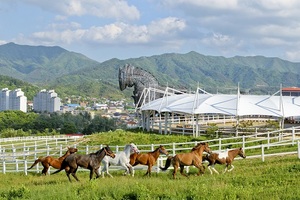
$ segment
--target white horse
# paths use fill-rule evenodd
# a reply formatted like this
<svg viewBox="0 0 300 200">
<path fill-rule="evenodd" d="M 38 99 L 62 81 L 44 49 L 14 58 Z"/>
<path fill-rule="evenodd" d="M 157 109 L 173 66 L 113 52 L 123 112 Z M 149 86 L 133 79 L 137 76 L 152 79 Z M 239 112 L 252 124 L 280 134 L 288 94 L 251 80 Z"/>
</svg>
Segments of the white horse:
<svg viewBox="0 0 300 200">
<path fill-rule="evenodd" d="M 103 179 L 105 175 L 105 171 L 110 177 L 114 177 L 109 173 L 108 169 L 110 165 L 118 165 L 122 166 L 125 170 L 124 176 L 130 173 L 133 177 L 134 175 L 134 170 L 132 166 L 129 162 L 130 162 L 130 155 L 133 153 L 139 153 L 139 149 L 137 147 L 134 143 L 132 143 L 125 146 L 124 151 L 116 152 L 115 154 L 115 158 L 112 158 L 108 156 L 105 156 L 102 161 L 103 167 L 102 171 L 101 169 Z"/>
</svg>

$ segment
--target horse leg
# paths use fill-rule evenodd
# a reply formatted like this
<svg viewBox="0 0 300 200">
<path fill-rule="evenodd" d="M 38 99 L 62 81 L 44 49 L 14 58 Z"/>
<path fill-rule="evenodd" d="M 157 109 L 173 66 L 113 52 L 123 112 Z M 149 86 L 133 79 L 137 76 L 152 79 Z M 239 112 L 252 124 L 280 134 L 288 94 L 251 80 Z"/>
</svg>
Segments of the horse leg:
<svg viewBox="0 0 300 200">
<path fill-rule="evenodd" d="M 127 173 L 127 174 L 131 174 L 131 176 L 134 176 L 134 170 L 131 164 L 127 163 L 129 164 L 124 165 L 126 166 L 126 171 L 124 175 Z"/>
<path fill-rule="evenodd" d="M 110 176 L 112 178 L 114 177 L 109 173 L 108 166 L 109 168 L 109 163 L 106 163 L 103 168 L 102 171 L 102 176 L 104 179 L 105 175 L 105 171 L 106 173 L 106 174 Z"/>
<path fill-rule="evenodd" d="M 80 181 L 79 180 L 76 175 L 77 168 L 75 171 L 71 173 L 72 175 L 76 180 L 76 181 Z"/>
<path fill-rule="evenodd" d="M 42 163 L 43 167 L 44 167 L 42 171 L 42 174 L 47 175 L 48 170 L 50 166 L 51 165 Z"/>
<path fill-rule="evenodd" d="M 93 174 L 95 169 L 90 169 L 90 180 L 92 180 Z"/>
<path fill-rule="evenodd" d="M 215 172 L 218 174 L 220 173 L 214 168 L 214 165 L 212 168 L 214 171 Z"/>
<path fill-rule="evenodd" d="M 151 173 L 152 165 L 150 164 L 149 163 L 147 171 L 145 175 L 146 176 L 147 175 L 151 176 Z"/>
<path fill-rule="evenodd" d="M 180 165 L 180 171 L 181 175 L 184 175 L 182 176 L 188 177 L 184 172 L 184 165 Z"/>
<path fill-rule="evenodd" d="M 96 173 L 96 178 L 99 178 L 100 177 L 99 168 L 95 169 L 94 168 L 95 175 Z"/>
<path fill-rule="evenodd" d="M 198 174 L 197 172 L 197 176 L 199 176 L 203 174 L 204 174 L 204 166 L 201 164 L 194 164 L 195 167 L 199 169 Z"/>
<path fill-rule="evenodd" d="M 210 172 L 211 176 L 213 173 L 211 169 L 211 166 L 208 166 L 208 168 Z"/>
<path fill-rule="evenodd" d="M 228 170 L 228 165 L 226 165 L 224 170 L 223 173 L 223 174 L 227 172 L 226 171 Z"/>
<path fill-rule="evenodd" d="M 232 166 L 231 164 L 231 169 L 228 170 L 228 172 L 232 171 L 234 168 L 233 164 Z"/>
</svg>

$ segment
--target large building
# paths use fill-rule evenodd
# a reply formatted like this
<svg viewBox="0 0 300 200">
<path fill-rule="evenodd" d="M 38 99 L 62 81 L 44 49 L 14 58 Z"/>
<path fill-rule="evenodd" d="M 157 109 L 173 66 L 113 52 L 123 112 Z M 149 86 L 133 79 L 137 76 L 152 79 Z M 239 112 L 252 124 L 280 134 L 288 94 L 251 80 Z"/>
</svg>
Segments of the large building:
<svg viewBox="0 0 300 200">
<path fill-rule="evenodd" d="M 24 96 L 24 92 L 19 89 L 12 90 L 12 91 L 7 88 L 3 88 L 1 92 L 0 103 L 0 111 L 9 110 L 20 110 L 24 112 L 27 112 L 27 98 L 28 97 Z"/>
<path fill-rule="evenodd" d="M 50 113 L 58 111 L 60 111 L 61 104 L 61 100 L 53 90 L 46 91 L 45 88 L 38 93 L 36 95 L 33 100 L 33 110 L 37 112 L 46 112 Z"/>
<path fill-rule="evenodd" d="M 286 88 L 282 88 L 282 95 L 285 96 L 296 96 L 296 97 L 300 96 L 300 88 L 298 87 L 288 87 Z"/>
</svg>

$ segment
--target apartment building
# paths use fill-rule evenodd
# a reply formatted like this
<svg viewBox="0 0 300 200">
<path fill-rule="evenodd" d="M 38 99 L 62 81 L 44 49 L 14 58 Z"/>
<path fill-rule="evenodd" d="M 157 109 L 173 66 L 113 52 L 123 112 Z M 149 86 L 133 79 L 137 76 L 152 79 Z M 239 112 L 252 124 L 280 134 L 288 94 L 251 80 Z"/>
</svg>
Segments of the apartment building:
<svg viewBox="0 0 300 200">
<path fill-rule="evenodd" d="M 0 111 L 9 110 L 20 110 L 24 112 L 27 112 L 27 98 L 28 97 L 24 96 L 24 92 L 19 88 L 14 90 L 8 90 L 8 88 L 4 88 L 1 90 L 0 103 Z"/>
<path fill-rule="evenodd" d="M 34 96 L 33 103 L 33 110 L 37 112 L 46 112 L 50 113 L 58 111 L 60 111 L 61 104 L 61 100 L 57 95 L 54 90 L 50 90 L 48 91 L 44 89 L 42 90 Z"/>
</svg>

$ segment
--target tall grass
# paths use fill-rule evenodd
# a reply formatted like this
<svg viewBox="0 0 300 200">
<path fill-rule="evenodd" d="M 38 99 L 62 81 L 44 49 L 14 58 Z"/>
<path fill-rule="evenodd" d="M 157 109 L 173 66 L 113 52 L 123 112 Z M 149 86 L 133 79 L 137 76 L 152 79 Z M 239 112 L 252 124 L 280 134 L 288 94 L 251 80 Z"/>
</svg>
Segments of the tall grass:
<svg viewBox="0 0 300 200">
<path fill-rule="evenodd" d="M 143 200 L 154 199 L 228 199 L 232 200 L 237 199 L 299 199 L 300 195 L 299 185 L 300 183 L 300 161 L 296 155 L 281 157 L 275 157 L 267 158 L 264 163 L 259 159 L 247 159 L 233 161 L 235 169 L 228 173 L 217 175 L 210 175 L 208 169 L 202 177 L 195 176 L 197 170 L 191 166 L 188 179 L 178 174 L 175 180 L 172 179 L 172 170 L 165 172 L 161 172 L 157 174 L 153 172 L 151 177 L 144 177 L 146 171 L 137 169 L 135 177 L 126 176 L 122 176 L 123 171 L 112 171 L 113 178 L 101 178 L 89 181 L 89 170 L 76 172 L 81 182 L 69 182 L 64 172 L 53 175 L 42 176 L 35 173 L 31 173 L 26 176 L 22 173 L 16 173 L 0 174 L 0 199 L 58 199 L 62 200 L 91 199 L 139 199 Z M 219 165 L 215 168 L 219 171 L 223 170 L 224 166 Z"/>
</svg>

